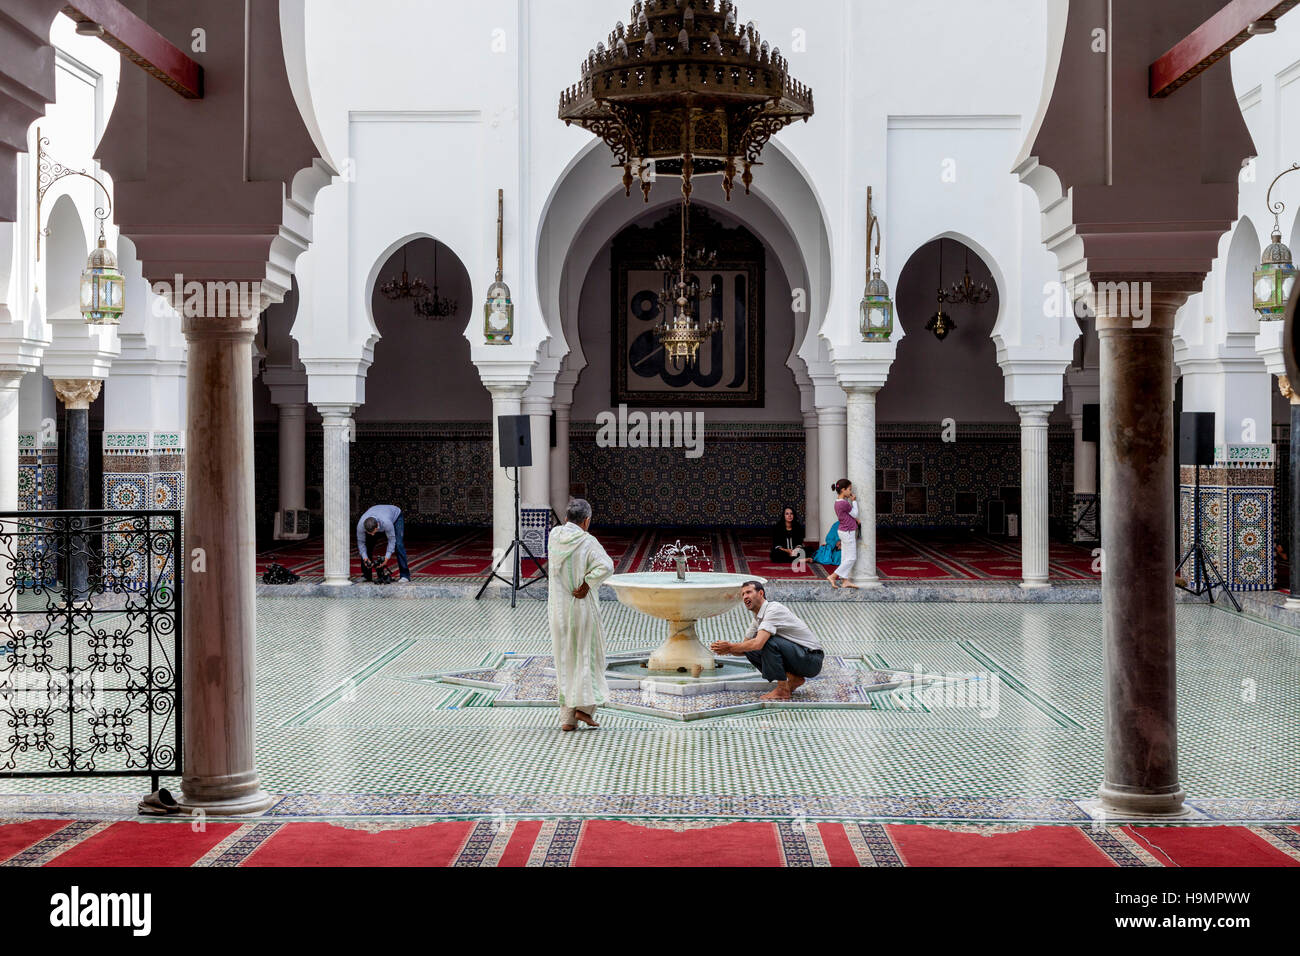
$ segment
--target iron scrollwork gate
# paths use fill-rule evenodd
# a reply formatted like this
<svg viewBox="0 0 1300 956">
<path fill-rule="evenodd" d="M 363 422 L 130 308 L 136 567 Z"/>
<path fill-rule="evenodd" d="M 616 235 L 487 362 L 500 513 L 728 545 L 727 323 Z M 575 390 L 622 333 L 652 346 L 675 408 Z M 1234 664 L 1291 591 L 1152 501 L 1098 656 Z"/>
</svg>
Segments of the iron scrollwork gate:
<svg viewBox="0 0 1300 956">
<path fill-rule="evenodd" d="M 160 775 L 181 773 L 181 513 L 177 511 L 46 511 L 0 513 L 0 777 L 150 777 L 156 791 Z"/>
</svg>

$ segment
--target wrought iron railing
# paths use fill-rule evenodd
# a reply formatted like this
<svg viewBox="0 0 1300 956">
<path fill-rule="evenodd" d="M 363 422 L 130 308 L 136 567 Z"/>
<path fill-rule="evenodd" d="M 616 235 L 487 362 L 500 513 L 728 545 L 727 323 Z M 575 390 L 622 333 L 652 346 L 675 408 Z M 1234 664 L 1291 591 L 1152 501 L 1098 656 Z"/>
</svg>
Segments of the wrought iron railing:
<svg viewBox="0 0 1300 956">
<path fill-rule="evenodd" d="M 181 772 L 181 514 L 177 511 L 49 511 L 0 513 L 0 777 L 148 776 L 157 790 L 160 774 L 177 775 Z"/>
</svg>

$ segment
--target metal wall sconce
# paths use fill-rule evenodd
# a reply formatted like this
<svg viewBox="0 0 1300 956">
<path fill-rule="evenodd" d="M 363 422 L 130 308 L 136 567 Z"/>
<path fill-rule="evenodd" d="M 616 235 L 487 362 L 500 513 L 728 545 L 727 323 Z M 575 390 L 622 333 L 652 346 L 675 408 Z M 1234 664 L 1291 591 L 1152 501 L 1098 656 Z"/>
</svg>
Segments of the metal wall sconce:
<svg viewBox="0 0 1300 956">
<path fill-rule="evenodd" d="M 36 260 L 40 261 L 42 236 L 49 237 L 50 229 L 41 227 L 41 210 L 46 193 L 57 181 L 70 176 L 80 176 L 90 180 L 105 193 L 105 206 L 96 208 L 94 214 L 99 224 L 99 233 L 96 248 L 91 251 L 80 279 L 80 310 L 87 324 L 119 324 L 125 305 L 125 280 L 117 266 L 115 255 L 107 246 L 103 225 L 111 213 L 112 199 L 110 192 L 102 181 L 83 170 L 73 170 L 55 161 L 48 152 L 49 138 L 42 136 L 39 127 L 36 132 L 37 180 L 36 213 L 37 232 L 36 239 Z"/>
</svg>

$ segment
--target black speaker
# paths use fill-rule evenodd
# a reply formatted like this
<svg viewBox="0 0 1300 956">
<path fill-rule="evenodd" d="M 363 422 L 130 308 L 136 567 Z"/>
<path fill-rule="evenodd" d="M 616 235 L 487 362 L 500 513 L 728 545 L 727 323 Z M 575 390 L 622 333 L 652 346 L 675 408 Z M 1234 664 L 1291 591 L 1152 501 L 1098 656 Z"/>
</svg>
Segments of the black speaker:
<svg viewBox="0 0 1300 956">
<path fill-rule="evenodd" d="M 1100 439 L 1100 404 L 1084 404 L 1082 410 L 1082 442 L 1099 443 Z"/>
<path fill-rule="evenodd" d="M 1211 412 L 1183 412 L 1180 421 L 1180 452 L 1179 461 L 1181 465 L 1198 466 L 1210 466 L 1214 464 L 1214 442 L 1215 414 Z"/>
<path fill-rule="evenodd" d="M 498 417 L 500 466 L 505 467 L 531 467 L 532 461 L 530 417 L 523 415 Z"/>
</svg>

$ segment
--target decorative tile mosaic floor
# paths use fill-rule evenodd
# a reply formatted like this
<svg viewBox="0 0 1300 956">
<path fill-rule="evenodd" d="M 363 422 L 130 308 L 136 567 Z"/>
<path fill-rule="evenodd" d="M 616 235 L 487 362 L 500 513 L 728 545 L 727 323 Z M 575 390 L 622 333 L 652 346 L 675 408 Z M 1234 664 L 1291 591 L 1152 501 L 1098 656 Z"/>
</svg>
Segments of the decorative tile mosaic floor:
<svg viewBox="0 0 1300 956">
<path fill-rule="evenodd" d="M 862 658 L 872 669 L 987 676 L 986 691 L 975 697 L 906 687 L 876 695 L 882 706 L 858 711 L 785 708 L 684 723 L 639 713 L 602 712 L 602 729 L 561 735 L 552 707 L 494 707 L 491 689 L 428 683 L 429 673 L 496 668 L 507 656 L 549 654 L 545 602 L 418 600 L 262 599 L 259 606 L 258 749 L 264 786 L 283 797 L 274 815 L 478 814 L 779 817 L 800 813 L 823 818 L 1082 821 L 1102 774 L 1101 608 L 1094 605 L 799 604 L 795 607 L 839 658 Z M 1179 605 L 1180 772 L 1197 820 L 1300 820 L 1300 635 L 1209 606 Z M 5 779 L 0 784 L 0 815 L 29 815 L 61 805 L 73 812 L 128 813 L 140 783 L 110 779 L 59 781 L 66 798 L 50 796 L 49 781 Z M 663 624 L 612 602 L 601 605 L 612 654 L 657 646 Z M 738 635 L 745 625 L 744 610 L 699 625 L 704 642 Z"/>
</svg>

